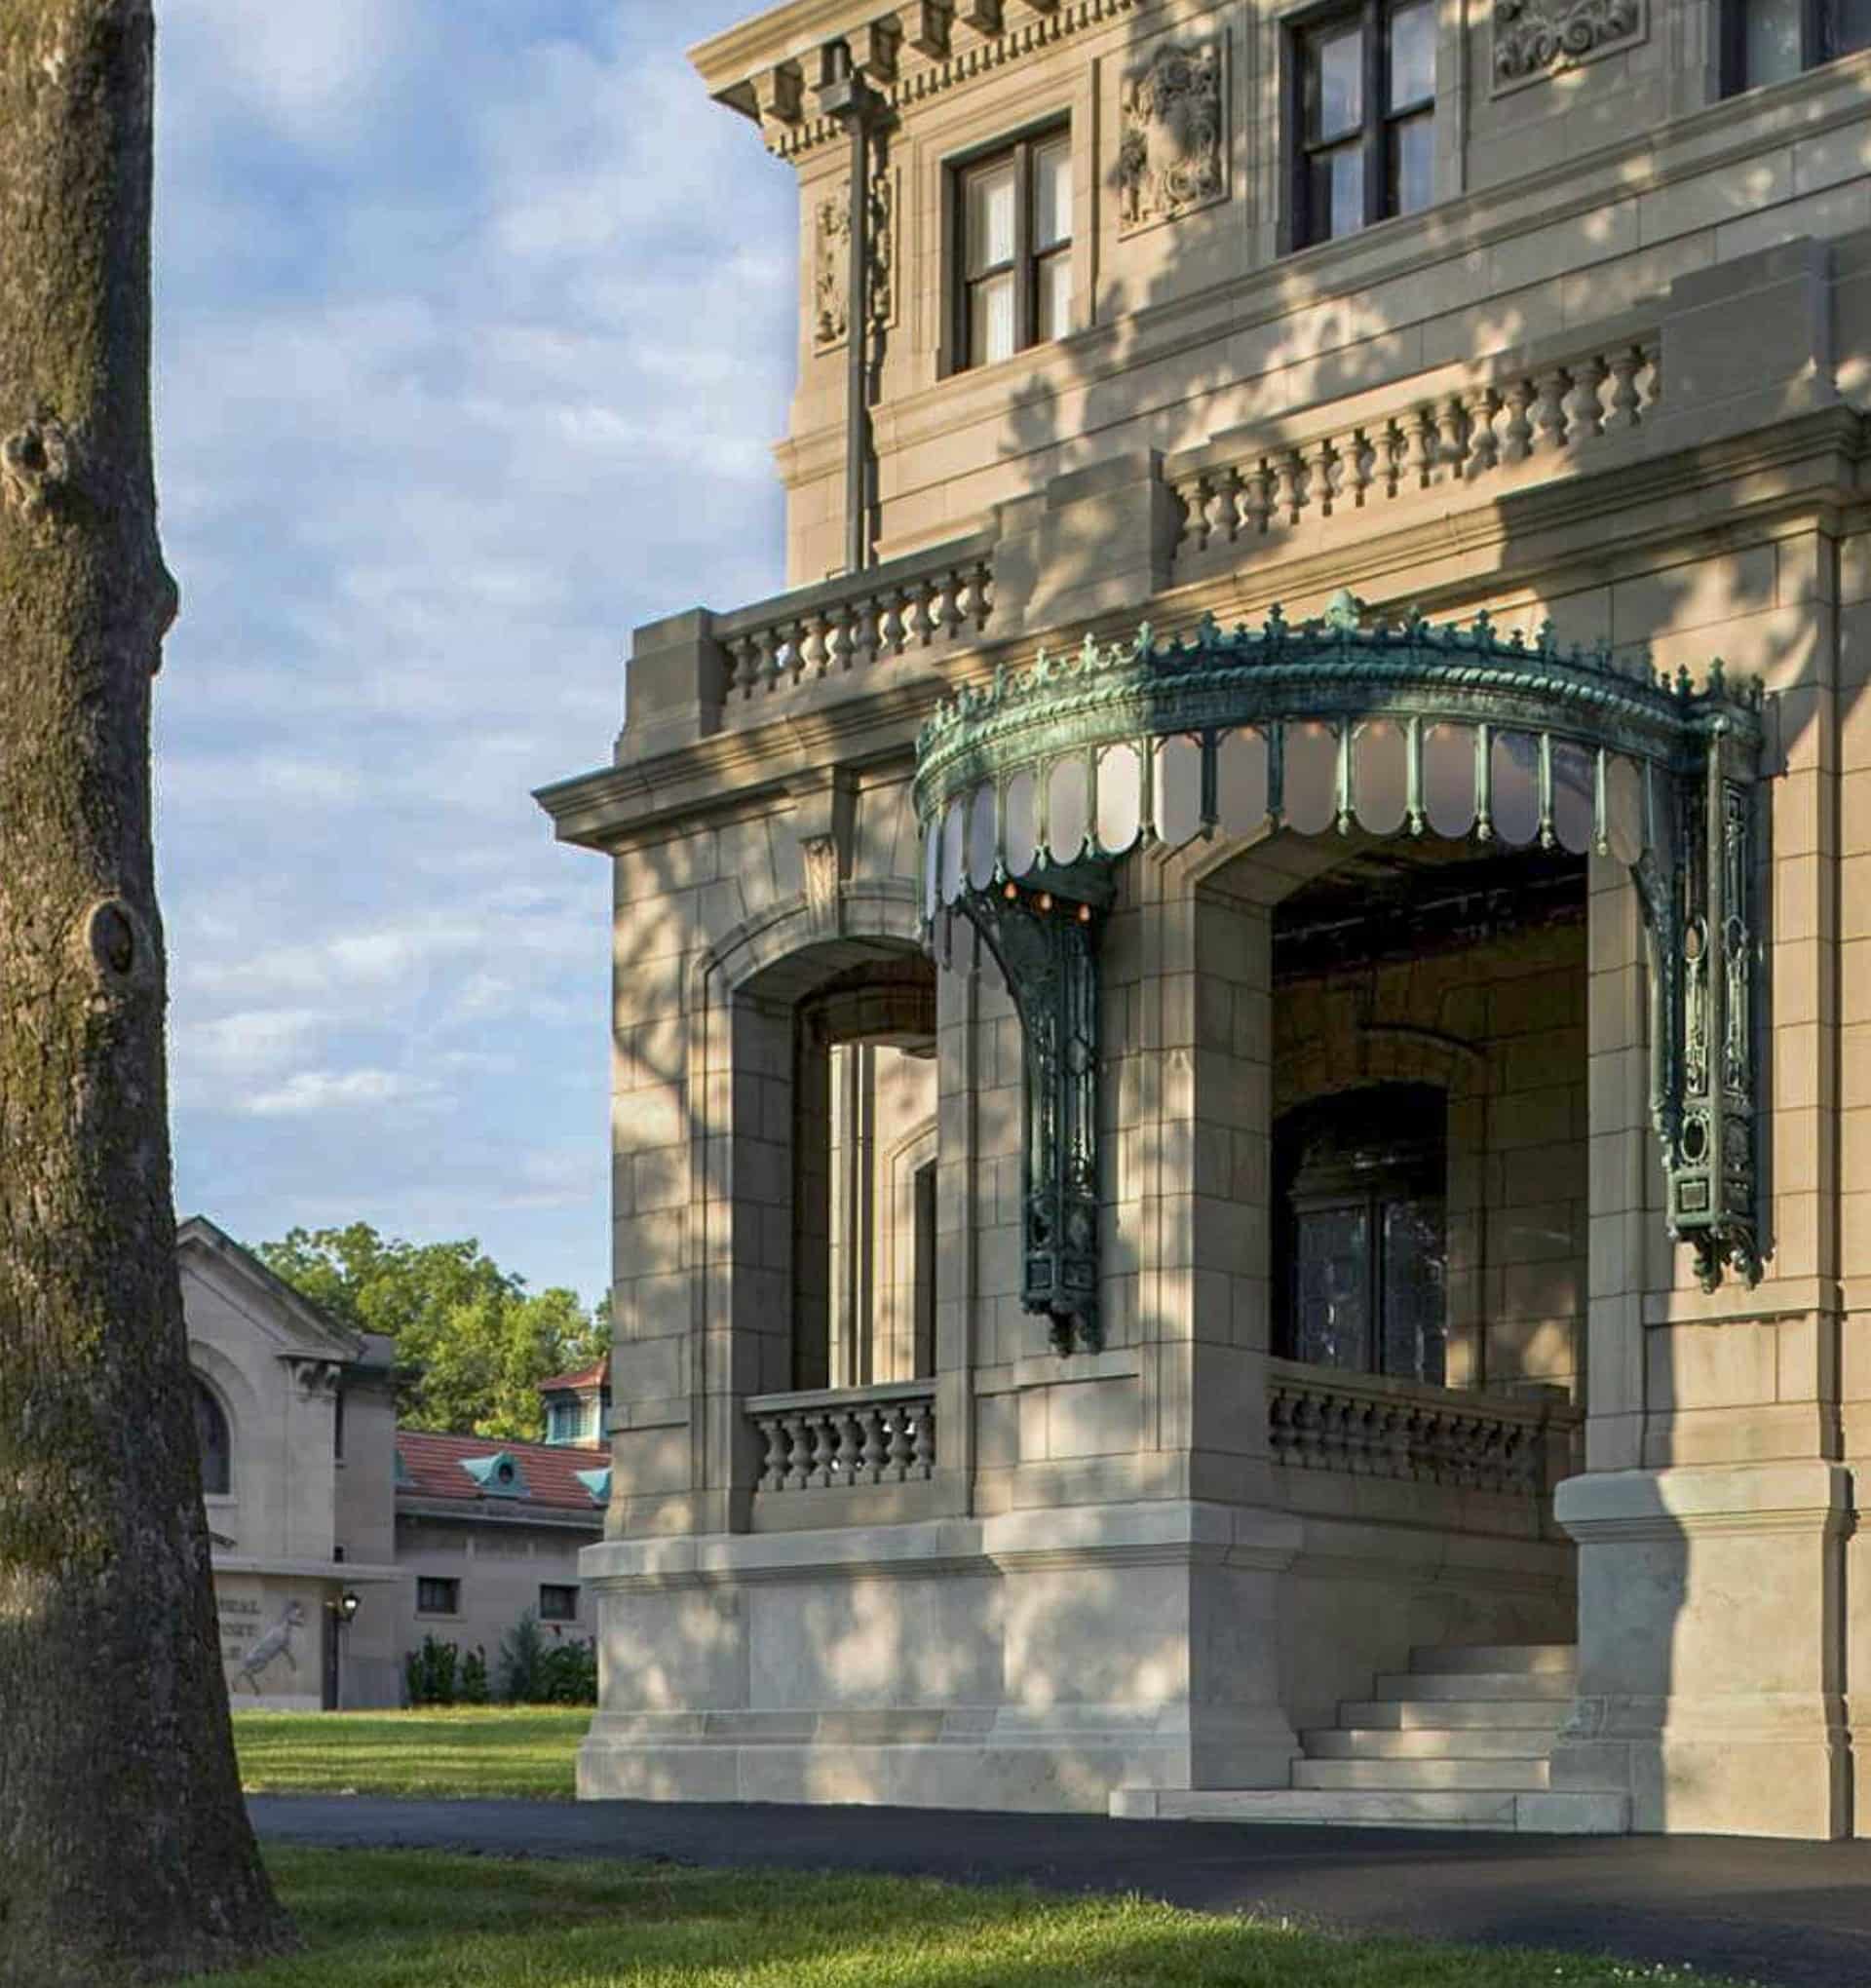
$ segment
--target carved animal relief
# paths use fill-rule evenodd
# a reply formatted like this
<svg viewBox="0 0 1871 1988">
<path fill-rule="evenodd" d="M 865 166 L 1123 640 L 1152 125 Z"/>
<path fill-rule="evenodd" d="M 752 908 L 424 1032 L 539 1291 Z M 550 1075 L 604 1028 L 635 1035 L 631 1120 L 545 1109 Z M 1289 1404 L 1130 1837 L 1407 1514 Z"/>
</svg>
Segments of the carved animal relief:
<svg viewBox="0 0 1871 1988">
<path fill-rule="evenodd" d="M 1495 0 L 1493 35 L 1494 89 L 1497 93 L 1538 80 L 1558 69 L 1610 54 L 1642 39 L 1645 25 L 1642 0 Z"/>
<path fill-rule="evenodd" d="M 1227 197 L 1227 172 L 1224 155 L 1223 43 L 1218 37 L 1189 46 L 1167 43 L 1159 47 L 1148 66 L 1126 80 L 1123 94 L 1119 173 L 1122 232 L 1129 232 L 1181 215 Z"/>
</svg>

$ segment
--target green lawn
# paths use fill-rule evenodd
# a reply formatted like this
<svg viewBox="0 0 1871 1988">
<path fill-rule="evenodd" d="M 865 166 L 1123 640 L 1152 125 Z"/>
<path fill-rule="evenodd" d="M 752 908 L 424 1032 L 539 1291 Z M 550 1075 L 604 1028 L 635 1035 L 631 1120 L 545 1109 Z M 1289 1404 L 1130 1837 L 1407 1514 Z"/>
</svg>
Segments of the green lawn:
<svg viewBox="0 0 1871 1988">
<path fill-rule="evenodd" d="M 592 1719 L 590 1708 L 517 1708 L 502 1706 L 360 1713 L 296 1713 L 236 1712 L 233 1723 L 243 1783 L 249 1792 L 347 1792 L 417 1796 L 489 1796 L 573 1798 L 575 1752 Z"/>
<path fill-rule="evenodd" d="M 1669 1969 L 1520 1950 L 1484 1952 L 1386 1939 L 1342 1941 L 1279 1924 L 1190 1913 L 1133 1899 L 1053 1899 L 1019 1890 L 979 1890 L 906 1879 L 720 1873 L 667 1866 L 503 1860 L 409 1852 L 332 1852 L 273 1848 L 267 1857 L 306 1942 L 298 1956 L 211 1978 L 232 1988 L 1609 1988 L 1628 1982 L 1709 1988 L 1709 1978 Z"/>
</svg>

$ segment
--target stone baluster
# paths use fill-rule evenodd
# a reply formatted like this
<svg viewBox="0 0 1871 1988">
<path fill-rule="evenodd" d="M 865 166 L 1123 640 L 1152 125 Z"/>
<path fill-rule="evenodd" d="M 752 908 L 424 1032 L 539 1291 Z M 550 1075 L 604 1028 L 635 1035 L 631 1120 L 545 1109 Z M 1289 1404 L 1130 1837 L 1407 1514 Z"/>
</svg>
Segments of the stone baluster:
<svg viewBox="0 0 1871 1988">
<path fill-rule="evenodd" d="M 867 1405 L 858 1410 L 856 1418 L 860 1431 L 860 1452 L 856 1480 L 866 1484 L 881 1482 L 887 1456 L 887 1441 L 883 1411 L 875 1405 Z"/>
<path fill-rule="evenodd" d="M 1355 507 L 1361 508 L 1374 479 L 1376 464 L 1376 451 L 1366 432 L 1361 428 L 1354 432 L 1344 455 L 1344 469 L 1341 478 L 1341 494 L 1348 496 Z"/>
<path fill-rule="evenodd" d="M 1304 463 L 1298 449 L 1290 448 L 1281 452 L 1276 463 L 1279 492 L 1279 506 L 1288 525 L 1297 523 L 1304 503 Z"/>
<path fill-rule="evenodd" d="M 1437 459 L 1459 477 L 1467 460 L 1469 444 L 1469 422 L 1463 400 L 1459 394 L 1451 394 L 1440 402 L 1437 411 Z"/>
<path fill-rule="evenodd" d="M 881 603 L 876 595 L 865 595 L 855 605 L 853 619 L 853 664 L 858 667 L 867 666 L 877 661 L 880 653 L 878 625 Z"/>
<path fill-rule="evenodd" d="M 893 1403 L 888 1412 L 889 1428 L 888 1457 L 884 1472 L 885 1481 L 900 1482 L 905 1480 L 912 1455 L 912 1446 L 905 1404 Z"/>
<path fill-rule="evenodd" d="M 1626 432 L 1640 425 L 1640 399 L 1636 379 L 1643 363 L 1642 349 L 1634 344 L 1611 355 L 1609 368 L 1613 383 L 1609 409 L 1603 426 L 1609 432 Z"/>
<path fill-rule="evenodd" d="M 942 630 L 946 636 L 952 639 L 959 633 L 965 619 L 962 603 L 962 577 L 959 571 L 951 568 L 940 577 L 939 586 Z"/>
<path fill-rule="evenodd" d="M 1660 342 L 1643 346 L 1643 362 L 1639 375 L 1644 378 L 1642 408 L 1646 413 L 1661 401 L 1664 392 L 1661 348 Z"/>
<path fill-rule="evenodd" d="M 1268 1400 L 1269 1432 L 1268 1435 L 1270 1459 L 1277 1465 L 1290 1461 L 1295 1439 L 1292 1417 L 1293 1402 L 1290 1395 L 1282 1386 L 1270 1389 Z"/>
<path fill-rule="evenodd" d="M 1505 464 L 1511 465 L 1525 461 L 1532 452 L 1533 429 L 1528 413 L 1535 397 L 1533 384 L 1525 379 L 1516 379 L 1509 384 L 1505 397 L 1508 416 L 1500 458 Z"/>
<path fill-rule="evenodd" d="M 816 1411 L 804 1418 L 811 1441 L 810 1458 L 806 1482 L 812 1487 L 825 1487 L 833 1481 L 830 1469 L 834 1448 L 831 1418 L 825 1411 Z"/>
<path fill-rule="evenodd" d="M 968 572 L 968 593 L 969 612 L 977 632 L 984 631 L 992 609 L 992 570 L 986 559 L 977 559 Z"/>
<path fill-rule="evenodd" d="M 1407 438 L 1399 424 L 1394 419 L 1386 419 L 1378 442 L 1378 466 L 1386 496 L 1394 498 L 1397 495 L 1401 485 L 1408 449 Z"/>
<path fill-rule="evenodd" d="M 1470 391 L 1468 401 L 1469 429 L 1469 450 L 1466 465 L 1466 476 L 1471 480 L 1497 468 L 1500 456 L 1500 441 L 1493 425 L 1502 401 L 1491 386 L 1484 386 Z"/>
<path fill-rule="evenodd" d="M 765 1444 L 765 1454 L 759 1488 L 763 1491 L 775 1491 L 784 1488 L 790 1445 L 782 1417 L 766 1417 L 760 1419 L 759 1430 Z"/>
<path fill-rule="evenodd" d="M 812 1443 L 807 1433 L 806 1418 L 801 1412 L 791 1412 L 781 1417 L 787 1440 L 787 1463 L 783 1488 L 791 1491 L 808 1487 Z"/>
<path fill-rule="evenodd" d="M 1410 481 L 1418 487 L 1428 487 L 1433 479 L 1437 438 L 1435 410 L 1432 404 L 1417 409 L 1411 418 L 1409 428 L 1409 452 L 1407 465 Z"/>
<path fill-rule="evenodd" d="M 1604 432 L 1602 390 L 1610 372 L 1602 359 L 1594 357 L 1581 363 L 1574 371 L 1572 390 L 1566 401 L 1570 440 L 1575 443 L 1595 438 Z"/>
<path fill-rule="evenodd" d="M 1259 462 L 1244 478 L 1241 504 L 1243 521 L 1258 535 L 1268 531 L 1272 511 L 1271 481 L 1265 462 Z"/>
<path fill-rule="evenodd" d="M 882 656 L 900 656 L 902 652 L 902 609 L 909 595 L 899 587 L 896 587 L 885 596 L 877 614 L 877 655 Z"/>
<path fill-rule="evenodd" d="M 816 681 L 826 674 L 829 659 L 826 639 L 830 625 L 828 615 L 816 611 L 803 621 L 800 644 L 800 668 L 796 673 L 802 678 L 809 676 Z"/>
<path fill-rule="evenodd" d="M 1562 366 L 1550 366 L 1536 376 L 1537 402 L 1533 413 L 1537 434 L 1536 448 L 1543 453 L 1557 453 L 1566 446 L 1568 439 L 1566 402 L 1572 382 L 1570 373 Z"/>
<path fill-rule="evenodd" d="M 1208 508 L 1211 495 L 1210 479 L 1205 474 L 1185 479 L 1174 487 L 1182 512 L 1181 545 L 1198 554 L 1206 550 L 1211 535 L 1211 521 Z"/>
<path fill-rule="evenodd" d="M 821 673 L 837 675 L 848 672 L 852 663 L 854 611 L 850 603 L 842 603 L 828 610 L 825 618 L 823 642 L 826 663 Z"/>
<path fill-rule="evenodd" d="M 836 1425 L 837 1442 L 832 1462 L 833 1482 L 847 1488 L 860 1481 L 859 1474 L 862 1452 L 862 1439 L 858 1414 L 850 1410 L 835 1410 L 832 1415 Z"/>
<path fill-rule="evenodd" d="M 926 1481 L 934 1475 L 936 1454 L 935 1402 L 933 1398 L 914 1403 L 913 1449 L 910 1475 Z"/>
<path fill-rule="evenodd" d="M 1306 452 L 1308 472 L 1308 498 L 1321 517 L 1329 517 L 1332 514 L 1335 494 L 1334 471 L 1340 458 L 1330 438 L 1323 437 L 1315 441 Z"/>
<path fill-rule="evenodd" d="M 936 626 L 931 614 L 931 589 L 928 581 L 915 581 L 907 584 L 903 592 L 903 627 L 905 643 L 913 640 L 920 646 L 927 647 L 932 639 Z"/>
</svg>

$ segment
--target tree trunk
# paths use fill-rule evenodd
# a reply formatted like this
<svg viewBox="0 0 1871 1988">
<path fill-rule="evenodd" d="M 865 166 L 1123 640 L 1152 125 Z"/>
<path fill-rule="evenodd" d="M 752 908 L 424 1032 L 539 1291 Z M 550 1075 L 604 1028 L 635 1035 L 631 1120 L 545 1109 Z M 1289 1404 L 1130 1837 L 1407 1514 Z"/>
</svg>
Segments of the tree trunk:
<svg viewBox="0 0 1871 1988">
<path fill-rule="evenodd" d="M 148 389 L 153 26 L 148 0 L 0 0 L 0 1983 L 45 1988 L 148 1979 L 238 1962 L 288 1942 L 289 1929 L 269 1889 L 239 1793 L 214 1613 L 174 1245 L 164 1053 L 165 967 L 152 870 L 149 764 L 149 688 L 176 598 L 156 537 Z"/>
</svg>

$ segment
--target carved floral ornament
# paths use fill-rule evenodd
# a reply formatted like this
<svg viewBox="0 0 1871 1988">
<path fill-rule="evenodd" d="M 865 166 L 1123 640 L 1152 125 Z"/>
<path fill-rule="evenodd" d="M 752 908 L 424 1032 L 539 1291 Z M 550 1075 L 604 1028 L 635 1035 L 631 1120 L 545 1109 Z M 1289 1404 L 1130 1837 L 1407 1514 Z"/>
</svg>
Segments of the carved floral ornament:
<svg viewBox="0 0 1871 1988">
<path fill-rule="evenodd" d="M 1493 19 L 1493 75 L 1496 94 L 1532 83 L 1565 67 L 1615 53 L 1643 39 L 1645 28 L 1644 0 L 1495 0 Z"/>
<path fill-rule="evenodd" d="M 1193 640 L 1160 646 L 1146 625 L 1133 644 L 1087 644 L 1074 660 L 1047 658 L 943 705 L 919 738 L 916 806 L 924 839 L 923 902 L 926 919 L 961 912 L 998 956 L 1019 1010 L 1026 1042 L 1024 1304 L 1050 1317 L 1060 1350 L 1098 1345 L 1098 940 L 1119 862 L 1134 850 L 1269 833 L 1434 836 L 1508 848 L 1540 845 L 1613 858 L 1628 869 L 1645 916 L 1652 1004 L 1651 1116 L 1668 1178 L 1670 1234 L 1693 1244 L 1706 1288 L 1731 1270 L 1757 1281 L 1754 1095 L 1757 957 L 1752 825 L 1764 699 L 1758 680 L 1731 680 L 1716 661 L 1701 685 L 1596 650 L 1560 649 L 1551 632 L 1498 634 L 1484 612 L 1470 626 L 1363 625 L 1358 604 L 1342 593 L 1320 620 L 1226 631 L 1206 618 Z"/>
<path fill-rule="evenodd" d="M 1224 142 L 1224 39 L 1219 35 L 1194 44 L 1161 43 L 1147 66 L 1126 78 L 1121 98 L 1121 134 L 1118 168 L 1121 232 L 1132 232 L 1226 198 L 1228 188 Z"/>
</svg>

